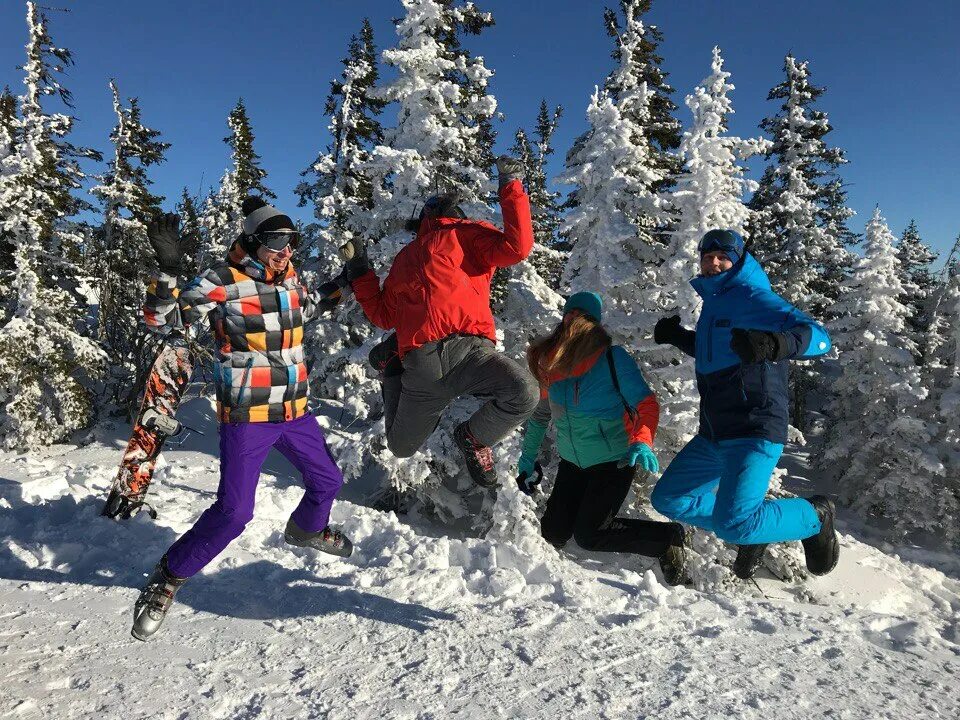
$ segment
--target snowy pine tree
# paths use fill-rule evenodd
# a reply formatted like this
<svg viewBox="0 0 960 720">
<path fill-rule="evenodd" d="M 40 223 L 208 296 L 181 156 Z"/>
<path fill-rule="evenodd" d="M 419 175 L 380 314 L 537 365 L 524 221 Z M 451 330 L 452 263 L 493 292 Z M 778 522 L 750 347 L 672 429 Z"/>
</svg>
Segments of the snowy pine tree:
<svg viewBox="0 0 960 720">
<path fill-rule="evenodd" d="M 549 156 L 553 154 L 552 138 L 563 109 L 558 105 L 551 113 L 545 100 L 542 99 L 536 122 L 535 131 L 536 142 L 532 144 L 526 132 L 522 128 L 517 130 L 511 153 L 523 162 L 526 174 L 526 186 L 530 198 L 535 244 L 530 260 L 539 275 L 555 288 L 559 287 L 567 254 L 560 249 L 559 230 L 561 222 L 561 205 L 559 201 L 560 193 L 549 189 L 546 166 Z"/>
<path fill-rule="evenodd" d="M 110 86 L 117 123 L 110 137 L 114 147 L 114 156 L 108 170 L 90 192 L 103 203 L 103 220 L 91 254 L 99 302 L 97 335 L 110 359 L 109 387 L 113 398 L 133 411 L 140 383 L 130 381 L 146 371 L 155 352 L 154 344 L 140 321 L 145 284 L 154 264 L 153 255 L 146 237 L 146 225 L 159 210 L 163 197 L 150 193 L 147 167 L 162 161 L 169 144 L 158 140 L 159 132 L 143 125 L 137 98 L 130 98 L 128 107 L 123 107 L 116 84 L 111 80 Z"/>
<path fill-rule="evenodd" d="M 199 248 L 202 244 L 204 230 L 199 209 L 201 204 L 198 198 L 191 194 L 186 186 L 182 190 L 181 197 L 176 207 L 176 211 L 181 217 L 181 236 L 194 236 L 201 239 L 197 244 L 197 248 L 192 257 L 185 258 L 183 276 L 192 278 L 199 274 L 201 269 L 199 265 L 200 253 Z"/>
<path fill-rule="evenodd" d="M 825 90 L 810 83 L 808 64 L 787 55 L 784 62 L 785 80 L 770 91 L 767 99 L 783 101 L 776 114 L 763 120 L 761 126 L 773 139 L 766 156 L 774 161 L 767 166 L 749 205 L 754 212 L 748 230 L 752 243 L 750 248 L 765 269 L 776 292 L 819 321 L 827 321 L 841 293 L 842 284 L 849 271 L 853 256 L 845 247 L 856 238 L 846 225 L 853 212 L 846 205 L 846 192 L 837 174 L 838 168 L 847 162 L 841 149 L 828 147 L 824 138 L 833 130 L 826 113 L 813 107 Z M 792 420 L 800 428 L 804 427 L 807 413 L 806 401 L 809 391 L 816 383 L 815 372 L 808 363 L 794 363 L 791 368 Z"/>
<path fill-rule="evenodd" d="M 18 130 L 17 109 L 17 102 L 9 87 L 5 87 L 3 92 L 0 96 L 0 184 L 4 177 L 10 177 L 13 173 L 13 156 L 16 151 L 17 134 Z M 9 287 L 8 283 L 14 269 L 13 260 L 13 246 L 10 242 L 9 235 L 2 230 L 5 225 L 4 213 L 13 211 L 12 207 L 4 205 L 0 207 L 0 308 L 7 303 L 9 296 Z"/>
<path fill-rule="evenodd" d="M 829 311 L 840 295 L 840 287 L 852 259 L 844 244 L 853 237 L 846 225 L 846 220 L 855 213 L 845 207 L 845 192 L 836 175 L 837 169 L 846 162 L 842 149 L 829 147 L 824 139 L 832 129 L 825 112 L 813 107 L 825 90 L 810 84 L 808 64 L 788 55 L 784 63 L 786 79 L 770 91 L 767 99 L 783 101 L 777 113 L 761 121 L 761 127 L 773 138 L 766 155 L 774 162 L 767 166 L 749 206 L 756 213 L 750 225 L 751 249 L 766 270 L 776 291 L 801 309 L 822 321 L 828 319 Z"/>
<path fill-rule="evenodd" d="M 72 271 L 65 257 L 64 229 L 67 221 L 84 204 L 72 195 L 84 176 L 76 162 L 78 155 L 91 155 L 70 146 L 65 139 L 72 127 L 73 118 L 64 114 L 46 112 L 41 102 L 45 96 L 56 95 L 70 108 L 70 95 L 57 79 L 57 73 L 72 61 L 68 50 L 55 46 L 47 30 L 47 20 L 32 1 L 27 3 L 27 20 L 29 31 L 25 69 L 25 92 L 18 100 L 20 116 L 13 125 L 16 139 L 13 150 L 3 161 L 3 172 L 0 176 L 0 231 L 13 245 L 13 275 L 7 281 L 11 291 L 4 308 L 0 328 L 0 443 L 7 448 L 25 448 L 54 442 L 86 424 L 91 412 L 90 396 L 84 382 L 99 372 L 103 356 L 97 345 L 79 332 L 83 312 L 70 292 L 63 289 Z"/>
<path fill-rule="evenodd" d="M 915 348 L 907 326 L 909 310 L 900 300 L 903 290 L 899 277 L 893 237 L 878 207 L 866 228 L 864 255 L 855 265 L 852 276 L 845 282 L 843 295 L 836 309 L 837 319 L 831 323 L 831 334 L 840 353 L 842 372 L 833 385 L 834 399 L 829 412 L 829 428 L 820 457 L 822 467 L 837 479 L 841 497 L 863 513 L 885 517 L 898 526 L 924 514 L 930 488 L 918 478 L 938 472 L 939 460 L 931 443 L 936 434 L 936 425 L 919 409 L 928 393 L 912 354 Z"/>
<path fill-rule="evenodd" d="M 322 282 L 339 272 L 342 262 L 337 253 L 338 248 L 353 237 L 366 238 L 364 222 L 373 207 L 373 180 L 366 165 L 371 148 L 383 140 L 383 131 L 378 119 L 386 102 L 372 95 L 379 75 L 372 27 L 368 19 L 364 19 L 359 33 L 351 38 L 340 78 L 332 81 L 326 104 L 330 141 L 326 149 L 302 174 L 306 178 L 297 188 L 301 205 L 312 204 L 316 223 L 307 227 L 306 235 L 310 240 L 301 267 L 309 267 L 313 280 Z M 348 425 L 365 415 L 370 405 L 378 402 L 379 384 L 365 373 L 366 353 L 362 348 L 367 340 L 379 331 L 368 322 L 358 304 L 351 299 L 340 304 L 331 314 L 333 322 L 315 323 L 307 328 L 304 341 L 311 368 L 311 392 L 314 398 L 333 399 L 343 405 L 342 422 Z"/>
<path fill-rule="evenodd" d="M 931 302 L 936 289 L 936 280 L 931 271 L 937 256 L 921 238 L 915 220 L 911 220 L 903 233 L 897 246 L 897 256 L 901 282 L 904 292 L 900 301 L 908 307 L 910 314 L 908 320 L 911 336 L 920 351 L 917 356 L 918 360 L 922 359 L 926 336 L 930 323 Z"/>
<path fill-rule="evenodd" d="M 592 290 L 602 292 L 605 302 L 605 323 L 621 342 L 635 350 L 652 326 L 651 318 L 641 311 L 659 299 L 650 295 L 650 286 L 663 257 L 663 248 L 654 236 L 667 219 L 661 196 L 654 189 L 664 178 L 652 161 L 650 146 L 644 134 L 643 110 L 649 98 L 646 84 L 641 82 L 629 92 L 622 90 L 619 102 L 615 102 L 606 90 L 596 90 L 587 111 L 589 128 L 567 155 L 566 168 L 559 180 L 573 186 L 574 205 L 564 219 L 561 231 L 572 247 L 564 274 L 564 283 L 571 291 Z M 634 61 L 629 44 L 642 42 L 644 29 L 636 20 L 623 38 L 624 46 L 623 59 L 628 65 Z"/>
<path fill-rule="evenodd" d="M 896 518 L 898 529 L 905 531 L 918 529 L 931 533 L 956 547 L 960 542 L 960 425 L 956 422 L 960 409 L 960 260 L 944 268 L 944 284 L 937 289 L 930 307 L 931 322 L 928 331 L 926 362 L 922 369 L 930 395 L 918 414 L 936 425 L 936 430 L 930 444 L 941 464 L 932 462 L 918 469 L 915 484 L 923 489 L 922 506 L 917 514 L 905 514 Z"/>
<path fill-rule="evenodd" d="M 208 266 L 224 257 L 231 244 L 240 233 L 242 224 L 241 203 L 248 194 L 257 194 L 267 198 L 276 198 L 275 194 L 263 184 L 267 172 L 259 166 L 260 158 L 253 148 L 254 136 L 244 103 L 242 97 L 228 115 L 228 125 L 231 132 L 223 141 L 231 148 L 231 166 L 223 175 L 218 189 L 207 198 L 201 220 L 204 229 L 203 244 L 200 250 L 201 266 Z"/>
<path fill-rule="evenodd" d="M 620 102 L 622 94 L 630 95 L 641 82 L 646 84 L 648 97 L 644 109 L 637 108 L 638 115 L 629 118 L 642 126 L 649 146 L 650 163 L 661 178 L 653 188 L 658 191 L 669 190 L 682 164 L 675 152 L 681 141 L 681 123 L 672 115 L 678 108 L 671 98 L 674 89 L 666 82 L 669 74 L 662 69 L 663 58 L 658 54 L 658 48 L 663 39 L 662 31 L 655 25 L 642 23 L 642 18 L 651 8 L 653 0 L 620 0 L 619 4 L 623 17 L 622 21 L 616 11 L 609 8 L 605 8 L 604 21 L 608 35 L 617 43 L 612 55 L 618 66 L 607 79 L 605 86 L 624 114 L 631 115 L 631 107 Z M 629 53 L 629 59 L 623 53 Z"/>
</svg>

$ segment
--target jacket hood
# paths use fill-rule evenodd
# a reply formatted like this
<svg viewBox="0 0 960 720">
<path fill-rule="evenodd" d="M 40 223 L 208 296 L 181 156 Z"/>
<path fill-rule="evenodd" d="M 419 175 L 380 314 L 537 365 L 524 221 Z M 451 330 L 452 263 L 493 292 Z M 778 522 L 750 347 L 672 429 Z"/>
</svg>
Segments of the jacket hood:
<svg viewBox="0 0 960 720">
<path fill-rule="evenodd" d="M 765 290 L 771 290 L 771 285 L 765 271 L 749 252 L 745 252 L 743 258 L 730 269 L 715 276 L 707 276 L 699 275 L 689 282 L 701 297 L 705 299 L 737 286 L 750 287 Z"/>
</svg>

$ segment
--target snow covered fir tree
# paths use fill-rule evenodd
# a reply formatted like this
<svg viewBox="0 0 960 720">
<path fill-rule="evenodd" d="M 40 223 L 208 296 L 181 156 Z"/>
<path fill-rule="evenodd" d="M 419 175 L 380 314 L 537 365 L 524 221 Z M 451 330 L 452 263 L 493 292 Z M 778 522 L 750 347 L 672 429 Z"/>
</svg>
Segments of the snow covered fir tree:
<svg viewBox="0 0 960 720">
<path fill-rule="evenodd" d="M 926 245 L 921 237 L 915 220 L 911 220 L 899 239 L 896 251 L 900 278 L 904 293 L 900 300 L 909 308 L 908 323 L 912 339 L 918 351 L 917 359 L 922 360 L 926 337 L 931 321 L 932 306 L 937 289 L 937 281 L 931 269 L 938 256 Z"/>
<path fill-rule="evenodd" d="M 138 100 L 132 97 L 127 107 L 122 106 L 117 85 L 111 80 L 110 86 L 117 123 L 111 135 L 115 153 L 108 171 L 90 191 L 103 203 L 103 221 L 87 254 L 91 274 L 97 281 L 96 293 L 98 301 L 97 336 L 109 356 L 110 377 L 107 381 L 110 395 L 131 410 L 135 407 L 138 392 L 157 347 L 139 321 L 144 298 L 143 291 L 153 259 L 146 237 L 146 225 L 158 212 L 164 198 L 150 193 L 147 168 L 162 161 L 169 145 L 159 140 L 159 132 L 143 125 Z"/>
<path fill-rule="evenodd" d="M 206 266 L 225 256 L 234 239 L 239 235 L 242 217 L 241 206 L 243 198 L 252 193 L 268 198 L 275 198 L 274 194 L 264 183 L 267 173 L 260 165 L 260 158 L 253 146 L 255 138 L 243 99 L 241 97 L 228 116 L 229 135 L 223 140 L 231 149 L 231 165 L 223 174 L 218 188 L 208 196 L 201 217 L 201 222 L 204 232 L 199 254 L 201 266 Z"/>
<path fill-rule="evenodd" d="M 854 212 L 846 206 L 846 191 L 837 170 L 847 161 L 842 149 L 828 146 L 825 138 L 833 129 L 826 113 L 815 106 L 826 90 L 811 83 L 809 65 L 788 54 L 784 61 L 785 80 L 769 91 L 768 100 L 781 101 L 777 112 L 759 124 L 772 137 L 765 156 L 770 160 L 749 205 L 754 213 L 748 229 L 754 253 L 766 270 L 772 283 L 786 299 L 819 321 L 829 320 L 832 307 L 840 296 L 842 283 L 852 262 L 848 247 L 855 237 L 846 224 Z M 801 430 L 806 424 L 808 392 L 816 383 L 815 371 L 802 362 L 791 367 L 791 383 L 793 395 L 793 421 Z"/>
<path fill-rule="evenodd" d="M 894 238 L 878 207 L 866 228 L 864 256 L 857 261 L 836 309 L 837 319 L 831 323 L 835 343 L 839 350 L 842 372 L 833 385 L 835 398 L 829 412 L 829 428 L 821 457 L 822 464 L 837 480 L 842 497 L 860 511 L 887 518 L 897 526 L 929 527 L 930 517 L 942 503 L 928 479 L 944 472 L 933 442 L 937 432 L 937 418 L 923 413 L 923 401 L 930 395 L 914 357 L 917 348 L 908 331 L 909 308 L 900 301 L 903 295 Z"/>
<path fill-rule="evenodd" d="M 13 138 L 2 138 L 6 147 L 0 179 L 0 213 L 3 234 L 13 249 L 12 267 L 3 282 L 6 289 L 0 327 L 0 435 L 4 446 L 26 448 L 57 441 L 87 424 L 92 414 L 90 382 L 101 373 L 104 353 L 94 341 L 81 333 L 85 311 L 77 296 L 83 275 L 79 268 L 77 252 L 78 233 L 71 220 L 85 205 L 75 194 L 85 176 L 77 161 L 80 154 L 67 140 L 75 118 L 45 109 L 43 101 L 51 96 L 59 99 L 68 111 L 72 105 L 69 91 L 59 83 L 62 69 L 73 61 L 69 51 L 54 44 L 45 15 L 31 2 L 26 3 L 29 34 L 23 93 L 17 100 L 17 115 L 4 121 L 7 136 L 13 130 Z"/>
</svg>

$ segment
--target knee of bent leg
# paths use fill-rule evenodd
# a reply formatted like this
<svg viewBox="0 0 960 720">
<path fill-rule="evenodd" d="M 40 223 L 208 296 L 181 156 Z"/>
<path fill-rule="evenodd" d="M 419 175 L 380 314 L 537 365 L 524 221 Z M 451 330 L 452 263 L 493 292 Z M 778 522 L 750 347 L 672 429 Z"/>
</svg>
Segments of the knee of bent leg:
<svg viewBox="0 0 960 720">
<path fill-rule="evenodd" d="M 535 410 L 540 400 L 540 390 L 536 380 L 528 373 L 522 373 L 520 383 L 518 389 L 518 396 L 517 403 L 521 412 L 525 414 L 530 414 Z"/>
<path fill-rule="evenodd" d="M 235 529 L 238 533 L 253 519 L 254 513 L 254 509 L 253 502 L 227 503 L 218 500 L 214 507 L 221 516 L 224 523 L 228 526 Z"/>
<path fill-rule="evenodd" d="M 578 546 L 585 550 L 593 550 L 596 546 L 598 537 L 596 528 L 588 527 L 577 527 L 574 531 L 574 539 Z"/>
<path fill-rule="evenodd" d="M 756 519 L 754 515 L 740 516 L 731 513 L 725 508 L 719 507 L 714 510 L 712 518 L 714 532 L 718 538 L 728 543 L 740 545 L 747 544 L 754 544 L 754 538 L 756 527 Z"/>
<path fill-rule="evenodd" d="M 420 446 L 414 446 L 410 443 L 392 433 L 387 433 L 387 445 L 393 455 L 398 458 L 408 458 L 414 455 L 418 450 Z"/>
<path fill-rule="evenodd" d="M 651 503 L 654 509 L 659 513 L 671 519 L 677 517 L 680 513 L 680 508 L 678 502 L 678 498 L 670 493 L 666 485 L 661 481 L 656 484 L 651 495 Z"/>
</svg>

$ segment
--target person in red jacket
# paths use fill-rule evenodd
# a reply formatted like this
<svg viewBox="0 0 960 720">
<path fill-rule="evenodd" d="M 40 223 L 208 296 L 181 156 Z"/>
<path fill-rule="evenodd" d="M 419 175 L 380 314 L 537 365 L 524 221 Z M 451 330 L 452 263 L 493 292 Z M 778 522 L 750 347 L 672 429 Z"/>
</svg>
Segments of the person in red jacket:
<svg viewBox="0 0 960 720">
<path fill-rule="evenodd" d="M 425 204 L 415 228 L 416 237 L 398 253 L 383 284 L 368 263 L 365 241 L 350 241 L 344 248 L 347 278 L 368 319 L 379 328 L 396 331 L 370 355 L 382 373 L 387 443 L 396 457 L 411 457 L 436 427 L 446 406 L 460 395 L 474 395 L 486 401 L 474 415 L 455 429 L 454 440 L 464 455 L 469 472 L 475 483 L 489 488 L 497 484 L 492 446 L 527 419 L 539 402 L 538 384 L 523 366 L 496 351 L 495 323 L 490 306 L 490 286 L 494 271 L 523 261 L 532 250 L 533 236 L 529 200 L 522 184 L 523 173 L 520 161 L 502 155 L 497 161 L 500 178 L 499 191 L 504 227 L 502 231 L 489 223 L 465 218 L 453 194 L 431 198 Z"/>
</svg>

